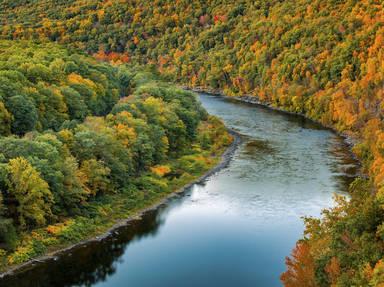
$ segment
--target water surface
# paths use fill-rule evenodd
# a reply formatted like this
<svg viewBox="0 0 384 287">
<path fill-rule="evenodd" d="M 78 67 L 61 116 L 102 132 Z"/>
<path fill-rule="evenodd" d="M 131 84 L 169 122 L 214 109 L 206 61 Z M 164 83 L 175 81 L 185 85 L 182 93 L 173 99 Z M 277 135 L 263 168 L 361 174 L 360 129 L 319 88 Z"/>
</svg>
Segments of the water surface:
<svg viewBox="0 0 384 287">
<path fill-rule="evenodd" d="M 355 170 L 355 163 L 342 139 L 333 133 L 301 117 L 284 114 L 261 107 L 228 100 L 215 96 L 201 95 L 201 101 L 208 112 L 222 118 L 228 127 L 235 129 L 243 135 L 243 142 L 236 152 L 228 167 L 211 177 L 204 184 L 194 185 L 186 196 L 174 199 L 157 211 L 149 212 L 143 219 L 132 223 L 106 240 L 77 249 L 45 264 L 38 264 L 29 270 L 1 281 L 0 285 L 11 287 L 36 286 L 97 286 L 102 287 L 137 286 L 141 287 L 200 286 L 234 286 L 238 287 L 255 286 L 269 287 L 280 286 L 279 275 L 285 269 L 284 260 L 304 231 L 301 216 L 319 216 L 322 209 L 333 205 L 332 196 L 334 192 L 343 193 Z"/>
</svg>

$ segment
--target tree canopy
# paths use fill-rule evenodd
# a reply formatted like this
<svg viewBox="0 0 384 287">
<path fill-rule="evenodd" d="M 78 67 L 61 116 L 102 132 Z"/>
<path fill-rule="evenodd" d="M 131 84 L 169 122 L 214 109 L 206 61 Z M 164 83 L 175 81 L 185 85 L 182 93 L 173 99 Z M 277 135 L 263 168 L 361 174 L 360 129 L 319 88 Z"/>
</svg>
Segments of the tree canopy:
<svg viewBox="0 0 384 287">
<path fill-rule="evenodd" d="M 0 134 L 6 136 L 12 133 L 21 136 L 27 133 L 26 139 L 5 138 L 4 164 L 14 157 L 25 157 L 48 183 L 55 198 L 53 210 L 64 210 L 60 206 L 77 206 L 92 196 L 126 184 L 127 177 L 148 169 L 170 156 L 178 156 L 201 132 L 201 122 L 206 116 L 188 93 L 155 84 L 147 72 L 135 74 L 117 64 L 132 63 L 155 67 L 167 79 L 190 86 L 223 91 L 229 95 L 252 95 L 262 102 L 288 111 L 303 114 L 351 137 L 355 143 L 353 150 L 362 162 L 362 172 L 370 176 L 368 180 L 358 179 L 351 187 L 351 202 L 342 202 L 334 209 L 325 211 L 323 220 L 308 220 L 305 238 L 296 247 L 287 263 L 288 271 L 281 276 L 285 286 L 377 286 L 384 283 L 383 272 L 384 130 L 384 3 L 379 0 L 242 0 L 238 1 L 196 0 L 122 0 L 118 1 L 86 0 L 5 1 L 0 2 L 0 37 L 7 40 L 20 39 L 59 43 L 92 55 L 98 62 L 86 56 L 75 54 L 51 44 L 40 46 L 18 42 L 0 42 Z M 30 141 L 34 153 L 41 154 L 40 148 L 51 151 L 40 158 L 23 153 L 8 155 L 18 142 Z M 41 131 L 52 130 L 49 136 L 28 135 L 32 131 Z M 58 155 L 55 160 L 47 160 L 48 156 Z M 200 141 L 203 146 L 213 141 Z M 110 62 L 115 66 L 108 66 L 102 62 Z"/>
<path fill-rule="evenodd" d="M 100 62 L 89 56 L 71 51 L 55 44 L 38 44 L 27 41 L 0 41 L 0 255 L 9 254 L 8 263 L 22 262 L 42 252 L 44 248 L 28 237 L 37 230 L 46 234 L 39 238 L 39 244 L 48 245 L 53 243 L 45 238 L 56 224 L 61 224 L 65 218 L 91 218 L 103 215 L 102 207 L 96 210 L 92 207 L 115 195 L 138 204 L 170 191 L 174 183 L 197 175 L 211 164 L 208 159 L 214 156 L 219 149 L 230 143 L 230 139 L 222 123 L 208 116 L 194 93 L 183 90 L 157 80 L 157 76 L 151 72 L 122 65 L 112 65 Z M 193 166 L 203 155 L 207 160 L 206 167 L 195 170 Z M 179 163 L 186 155 L 193 160 L 184 165 Z M 202 143 L 203 134 L 208 135 L 209 141 Z M 167 173 L 157 173 L 164 168 Z"/>
</svg>

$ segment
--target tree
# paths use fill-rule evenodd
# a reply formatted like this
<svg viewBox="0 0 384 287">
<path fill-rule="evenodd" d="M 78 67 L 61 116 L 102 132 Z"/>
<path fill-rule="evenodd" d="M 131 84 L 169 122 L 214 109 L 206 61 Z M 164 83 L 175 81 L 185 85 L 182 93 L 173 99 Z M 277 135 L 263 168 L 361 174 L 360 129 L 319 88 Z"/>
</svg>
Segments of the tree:
<svg viewBox="0 0 384 287">
<path fill-rule="evenodd" d="M 377 286 L 379 287 L 384 286 L 384 264 L 383 260 L 379 260 L 375 265 L 374 269 L 370 272 L 372 274 L 369 274 L 371 278 L 370 282 L 370 286 Z"/>
<path fill-rule="evenodd" d="M 34 226 L 41 226 L 45 224 L 48 218 L 52 215 L 51 211 L 51 207 L 53 203 L 53 197 L 48 185 L 40 176 L 39 172 L 37 172 L 25 158 L 19 157 L 9 161 L 7 166 L 8 176 L 8 197 L 14 199 L 16 202 L 16 207 L 13 216 L 23 230 L 24 229 Z"/>
<path fill-rule="evenodd" d="M 71 119 L 84 120 L 88 113 L 88 108 L 80 94 L 75 90 L 69 87 L 66 86 L 61 88 L 61 93 L 63 94 L 64 98 L 65 101 L 68 108 L 68 111 Z"/>
<path fill-rule="evenodd" d="M 16 239 L 16 231 L 13 225 L 13 223 L 11 219 L 6 217 L 7 212 L 5 207 L 3 203 L 3 196 L 1 190 L 0 193 L 0 248 L 12 248 L 15 243 Z M 0 171 L 0 176 L 4 173 Z"/>
<path fill-rule="evenodd" d="M 280 278 L 283 283 L 285 287 L 316 287 L 314 261 L 312 256 L 310 252 L 310 246 L 305 242 L 298 242 L 295 248 L 292 252 L 292 258 L 286 257 L 286 263 L 288 270 L 283 273 Z"/>
<path fill-rule="evenodd" d="M 11 115 L 5 107 L 4 103 L 0 101 L 0 135 L 6 136 L 10 134 L 11 132 L 12 115 Z"/>
<path fill-rule="evenodd" d="M 81 162 L 92 159 L 101 160 L 111 171 L 111 180 L 118 186 L 123 185 L 128 181 L 128 177 L 132 172 L 132 160 L 131 151 L 124 146 L 122 142 L 119 141 L 113 133 L 112 129 L 106 127 L 103 118 L 89 118 L 86 124 L 80 125 L 74 135 L 74 142 L 71 151 L 76 158 Z"/>
<path fill-rule="evenodd" d="M 28 98 L 20 95 L 17 95 L 10 98 L 6 104 L 8 109 L 12 114 L 14 118 L 12 125 L 12 132 L 16 134 L 21 135 L 25 133 L 34 129 L 36 125 L 38 117 L 37 111 L 35 106 L 33 102 Z"/>
<path fill-rule="evenodd" d="M 83 161 L 81 165 L 80 171 L 83 175 L 82 183 L 86 186 L 89 193 L 94 196 L 106 193 L 111 190 L 111 183 L 109 177 L 111 170 L 107 167 L 105 167 L 103 163 L 94 159 Z"/>
</svg>

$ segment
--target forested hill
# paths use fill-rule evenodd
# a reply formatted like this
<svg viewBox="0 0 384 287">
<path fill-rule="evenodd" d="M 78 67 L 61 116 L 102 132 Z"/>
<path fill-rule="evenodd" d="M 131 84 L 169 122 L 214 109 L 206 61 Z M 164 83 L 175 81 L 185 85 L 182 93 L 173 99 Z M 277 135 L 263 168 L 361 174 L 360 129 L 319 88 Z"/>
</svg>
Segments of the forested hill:
<svg viewBox="0 0 384 287">
<path fill-rule="evenodd" d="M 157 81 L 155 75 L 147 71 L 130 70 L 125 65 L 113 66 L 98 61 L 87 55 L 75 53 L 53 43 L 37 44 L 26 41 L 4 41 L 0 42 L 0 271 L 9 265 L 21 263 L 55 249 L 100 234 L 116 222 L 159 200 L 199 176 L 215 164 L 222 151 L 232 140 L 221 121 L 208 115 L 202 107 L 194 94 Z"/>
<path fill-rule="evenodd" d="M 42 41 L 55 41 L 87 52 L 99 60 L 120 63 L 154 64 L 164 76 L 183 84 L 223 90 L 228 94 L 248 94 L 256 96 L 262 101 L 290 111 L 303 113 L 312 118 L 356 138 L 358 143 L 353 150 L 363 162 L 363 172 L 371 176 L 369 180 L 359 179 L 351 187 L 351 203 L 341 201 L 338 207 L 325 213 L 325 220 L 309 220 L 304 240 L 299 242 L 292 259 L 287 262 L 289 269 L 282 278 L 286 286 L 375 286 L 383 282 L 384 232 L 383 222 L 384 180 L 384 134 L 383 129 L 384 97 L 384 3 L 380 0 L 289 0 L 285 1 L 243 0 L 238 1 L 158 0 L 83 1 L 45 0 L 18 1 L 4 0 L 0 4 L 0 36 L 6 39 L 36 39 Z"/>
<path fill-rule="evenodd" d="M 150 63 L 157 65 L 160 71 L 172 79 L 189 85 L 223 89 L 229 94 L 255 94 L 262 100 L 291 111 L 304 113 L 312 118 L 347 133 L 369 140 L 356 151 L 363 159 L 369 161 L 367 171 L 376 178 L 376 186 L 381 187 L 383 183 L 383 159 L 375 143 L 383 138 L 381 118 L 384 109 L 383 96 L 384 69 L 383 65 L 384 27 L 384 5 L 382 1 L 331 0 L 265 1 L 228 1 L 173 1 L 168 0 L 156 1 L 74 1 L 7 1 L 0 3 L 0 36 L 7 39 L 21 38 L 55 41 L 85 50 L 99 59 L 117 62 Z"/>
</svg>

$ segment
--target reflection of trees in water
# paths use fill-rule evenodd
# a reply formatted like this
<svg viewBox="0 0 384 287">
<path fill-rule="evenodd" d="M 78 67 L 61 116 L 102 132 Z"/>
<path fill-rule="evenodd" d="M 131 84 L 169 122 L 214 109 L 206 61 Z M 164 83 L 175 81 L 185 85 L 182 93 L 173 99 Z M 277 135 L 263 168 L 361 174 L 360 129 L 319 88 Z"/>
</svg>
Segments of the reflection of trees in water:
<svg viewBox="0 0 384 287">
<path fill-rule="evenodd" d="M 165 217 L 161 215 L 163 207 L 161 210 L 148 212 L 144 215 L 142 219 L 132 222 L 127 226 L 121 228 L 115 231 L 113 236 L 102 241 L 97 242 L 93 242 L 85 246 L 79 247 L 69 253 L 61 255 L 57 261 L 52 259 L 45 263 L 39 264 L 14 276 L 0 280 L 0 287 L 32 287 L 37 286 L 41 287 L 50 286 L 90 286 L 101 281 L 105 281 L 108 277 L 116 272 L 116 265 L 119 261 L 129 243 L 144 237 L 154 237 L 158 232 L 160 227 L 165 221 Z M 180 199 L 175 202 L 179 203 Z"/>
<path fill-rule="evenodd" d="M 331 169 L 334 174 L 334 180 L 337 184 L 336 186 L 338 190 L 348 191 L 349 186 L 355 178 L 359 175 L 360 171 L 360 165 L 357 159 L 354 158 L 351 151 L 345 142 L 343 138 L 337 136 L 333 140 L 328 151 L 334 160 L 332 162 Z"/>
</svg>

